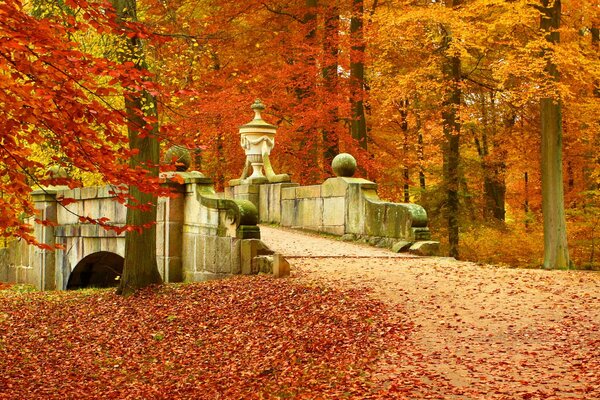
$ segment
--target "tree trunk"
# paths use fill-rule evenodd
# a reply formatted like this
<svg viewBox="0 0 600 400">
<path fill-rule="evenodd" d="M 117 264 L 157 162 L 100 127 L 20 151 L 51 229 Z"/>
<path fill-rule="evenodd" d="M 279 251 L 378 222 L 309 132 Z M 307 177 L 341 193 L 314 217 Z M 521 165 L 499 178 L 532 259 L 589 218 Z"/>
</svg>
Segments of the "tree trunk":
<svg viewBox="0 0 600 400">
<path fill-rule="evenodd" d="M 402 100 L 400 103 L 399 111 L 401 118 L 400 125 L 403 137 L 403 158 L 402 162 L 403 166 L 403 200 L 406 204 L 410 202 L 410 198 L 409 183 L 410 173 L 407 161 L 408 157 L 409 148 L 408 121 L 408 100 Z"/>
<path fill-rule="evenodd" d="M 365 88 L 364 73 L 364 58 L 365 48 L 363 27 L 364 7 L 363 0 L 353 0 L 352 5 L 353 6 L 350 24 L 351 51 L 350 54 L 350 82 L 351 120 L 351 132 L 352 138 L 356 140 L 361 148 L 367 149 L 367 133 L 365 112 L 364 105 L 364 92 Z"/>
<path fill-rule="evenodd" d="M 482 164 L 484 179 L 484 194 L 483 215 L 486 220 L 495 219 L 501 221 L 505 221 L 505 195 L 506 191 L 505 178 L 505 164 L 501 149 L 497 146 L 497 114 L 494 92 L 490 91 L 490 106 L 488 111 L 486 99 L 482 95 L 482 117 L 484 126 L 482 140 L 482 147 L 480 153 Z M 490 118 L 487 117 L 489 112 Z"/>
<path fill-rule="evenodd" d="M 420 113 L 417 109 L 416 114 L 416 128 L 418 135 L 417 139 L 418 143 L 417 153 L 419 166 L 419 185 L 422 192 L 426 189 L 426 183 L 424 169 L 425 171 L 424 162 L 424 145 Z"/>
<path fill-rule="evenodd" d="M 544 261 L 543 268 L 548 269 L 560 269 L 569 268 L 570 262 L 568 251 L 564 205 L 562 159 L 562 113 L 560 100 L 547 97 L 540 100 L 541 136 L 542 210 L 544 221 Z M 560 40 L 558 29 L 560 25 L 561 7 L 561 0 L 542 0 L 540 27 L 543 31 L 547 32 L 546 39 L 550 44 L 557 44 Z M 551 57 L 553 51 L 550 47 L 545 49 L 543 55 L 547 60 L 545 71 L 552 80 L 559 81 L 559 75 L 556 65 L 552 62 Z"/>
<path fill-rule="evenodd" d="M 459 196 L 458 192 L 460 183 L 459 174 L 460 148 L 460 122 L 457 115 L 461 102 L 461 59 L 456 55 L 446 55 L 442 67 L 443 74 L 450 89 L 444 102 L 444 109 L 442 113 L 443 131 L 445 137 L 444 178 L 447 195 L 446 207 L 448 231 L 449 251 L 449 256 L 457 258 L 459 254 Z M 444 39 L 446 49 L 448 49 L 452 40 L 451 33 L 447 33 Z M 458 6 L 463 0 L 455 0 L 446 4 L 450 7 Z"/>
<path fill-rule="evenodd" d="M 156 256 L 156 234 L 157 198 L 154 194 L 142 192 L 136 185 L 129 185 L 129 194 L 134 199 L 132 203 L 133 207 L 127 208 L 126 225 L 137 228 L 126 233 L 125 242 L 125 258 L 123 272 L 117 294 L 128 295 L 133 293 L 138 289 L 153 284 L 163 283 L 158 270 Z M 158 127 L 155 122 L 151 127 L 145 122 L 141 110 L 147 115 L 156 116 L 157 112 L 155 99 L 146 91 L 125 93 L 125 107 L 128 120 L 128 133 L 130 148 L 140 151 L 129 160 L 129 165 L 132 169 L 142 167 L 148 170 L 148 177 L 158 177 L 159 145 L 157 138 Z M 121 40 L 124 47 L 120 53 L 121 62 L 132 61 L 138 69 L 146 69 L 143 47 L 140 39 L 136 36 L 130 38 L 125 36 Z M 133 21 L 137 20 L 135 0 L 113 0 L 113 5 L 118 15 L 118 22 Z M 139 135 L 143 131 L 145 135 Z"/>
<path fill-rule="evenodd" d="M 338 51 L 339 39 L 338 35 L 339 29 L 339 11 L 335 5 L 331 7 L 326 7 L 324 17 L 323 54 L 324 59 L 323 63 L 322 74 L 325 95 L 329 98 L 324 98 L 322 102 L 323 106 L 326 107 L 329 99 L 336 95 L 338 88 Z M 335 128 L 339 119 L 337 106 L 329 106 L 326 118 L 326 125 L 322 133 L 324 146 L 323 155 L 323 161 L 326 168 L 331 165 L 333 159 L 339 152 L 339 138 Z"/>
</svg>

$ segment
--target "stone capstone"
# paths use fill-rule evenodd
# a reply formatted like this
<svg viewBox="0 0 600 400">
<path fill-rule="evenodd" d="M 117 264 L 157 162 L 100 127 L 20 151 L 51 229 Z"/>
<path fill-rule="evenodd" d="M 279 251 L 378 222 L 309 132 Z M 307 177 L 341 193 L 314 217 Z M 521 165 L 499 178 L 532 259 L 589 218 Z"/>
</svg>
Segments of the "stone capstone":
<svg viewBox="0 0 600 400">
<path fill-rule="evenodd" d="M 351 155 L 347 153 L 340 153 L 333 159 L 332 164 L 332 168 L 337 177 L 352 177 L 356 171 L 357 165 L 356 159 Z"/>
<path fill-rule="evenodd" d="M 439 242 L 435 241 L 419 241 L 410 246 L 409 252 L 416 255 L 425 256 L 436 256 L 439 252 Z"/>
</svg>

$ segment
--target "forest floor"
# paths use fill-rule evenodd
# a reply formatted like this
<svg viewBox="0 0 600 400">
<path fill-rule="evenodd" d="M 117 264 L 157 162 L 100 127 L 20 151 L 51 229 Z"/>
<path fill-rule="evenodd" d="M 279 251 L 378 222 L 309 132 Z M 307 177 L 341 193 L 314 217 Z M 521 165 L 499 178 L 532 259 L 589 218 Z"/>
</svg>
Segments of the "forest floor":
<svg viewBox="0 0 600 400">
<path fill-rule="evenodd" d="M 405 338 L 407 342 L 396 353 L 391 349 L 380 365 L 381 380 L 413 382 L 413 389 L 407 391 L 408 398 L 600 399 L 600 274 L 596 272 L 531 270 L 482 265 L 436 257 L 413 257 L 368 246 L 348 243 L 316 235 L 261 226 L 263 239 L 271 248 L 287 257 L 291 265 L 292 277 L 306 284 L 326 284 L 339 289 L 359 289 L 382 301 L 395 310 L 397 319 L 412 328 Z"/>
</svg>

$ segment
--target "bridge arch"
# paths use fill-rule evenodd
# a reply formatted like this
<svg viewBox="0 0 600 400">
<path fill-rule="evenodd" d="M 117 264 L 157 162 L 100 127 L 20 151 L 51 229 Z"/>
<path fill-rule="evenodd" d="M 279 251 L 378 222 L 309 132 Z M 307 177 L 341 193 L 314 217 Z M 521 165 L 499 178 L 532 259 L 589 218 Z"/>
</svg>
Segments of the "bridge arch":
<svg viewBox="0 0 600 400">
<path fill-rule="evenodd" d="M 66 290 L 72 290 L 92 287 L 99 288 L 116 287 L 122 274 L 124 261 L 124 258 L 118 254 L 106 251 L 100 251 L 88 255 L 79 261 L 69 276 Z"/>
</svg>

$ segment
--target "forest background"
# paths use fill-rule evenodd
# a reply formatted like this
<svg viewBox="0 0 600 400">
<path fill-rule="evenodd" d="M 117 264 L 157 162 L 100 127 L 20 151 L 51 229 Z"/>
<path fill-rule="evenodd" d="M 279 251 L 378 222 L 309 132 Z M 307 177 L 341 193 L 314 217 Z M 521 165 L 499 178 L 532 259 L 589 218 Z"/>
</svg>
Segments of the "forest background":
<svg viewBox="0 0 600 400">
<path fill-rule="evenodd" d="M 22 218 L 34 211 L 27 194 L 33 185 L 58 183 L 45 172 L 55 163 L 69 170 L 71 177 L 61 182 L 74 186 L 109 182 L 116 186 L 135 183 L 150 191 L 158 187 L 158 180 L 140 179 L 146 171 L 126 162 L 138 153 L 127 144 L 127 129 L 135 121 L 143 136 L 157 137 L 163 151 L 176 144 L 189 148 L 194 156 L 194 167 L 214 179 L 218 190 L 240 175 L 245 158 L 239 143 L 238 127 L 247 122 L 251 101 L 260 97 L 268 106 L 264 118 L 279 127 L 272 160 L 276 170 L 291 174 L 293 181 L 311 185 L 331 176 L 330 161 L 339 152 L 349 152 L 358 159 L 359 175 L 377 182 L 380 196 L 388 200 L 420 203 L 428 210 L 433 237 L 441 239 L 443 251 L 467 260 L 539 267 L 544 255 L 542 212 L 541 99 L 549 99 L 562 115 L 562 168 L 568 239 L 572 263 L 579 268 L 598 268 L 600 251 L 600 88 L 599 41 L 600 7 L 595 0 L 535 1 L 466 0 L 449 2 L 329 0 L 283 1 L 143 0 L 126 2 L 117 16 L 114 3 L 77 0 L 6 0 L 0 7 L 0 81 L 1 175 L 0 224 L 4 237 L 29 237 Z M 124 112 L 123 93 L 143 91 L 137 114 Z M 541 15 L 558 9 L 559 25 L 544 28 Z M 123 19 L 128 4 L 137 6 L 135 18 Z M 124 39 L 139 46 L 124 55 Z"/>
</svg>

